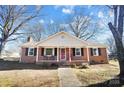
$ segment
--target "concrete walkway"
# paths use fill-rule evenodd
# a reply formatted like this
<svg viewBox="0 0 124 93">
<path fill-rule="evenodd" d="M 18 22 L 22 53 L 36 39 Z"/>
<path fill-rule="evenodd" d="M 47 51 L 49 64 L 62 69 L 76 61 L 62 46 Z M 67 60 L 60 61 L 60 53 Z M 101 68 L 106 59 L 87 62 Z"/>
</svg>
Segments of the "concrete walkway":
<svg viewBox="0 0 124 93">
<path fill-rule="evenodd" d="M 71 68 L 59 68 L 58 70 L 58 74 L 60 82 L 60 87 L 80 87 L 81 85 L 81 83 L 77 78 L 76 74 L 74 74 Z"/>
</svg>

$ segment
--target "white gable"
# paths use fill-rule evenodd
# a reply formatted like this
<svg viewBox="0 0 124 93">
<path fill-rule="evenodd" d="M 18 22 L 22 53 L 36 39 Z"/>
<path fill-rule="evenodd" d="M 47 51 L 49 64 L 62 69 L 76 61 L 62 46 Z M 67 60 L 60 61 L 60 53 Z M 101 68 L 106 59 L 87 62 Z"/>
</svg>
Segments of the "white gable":
<svg viewBox="0 0 124 93">
<path fill-rule="evenodd" d="M 46 46 L 46 47 L 48 46 L 51 47 L 49 46 L 54 47 L 84 47 L 88 45 L 87 42 L 81 40 L 73 36 L 68 34 L 69 33 L 64 32 L 60 32 L 56 34 L 52 36 L 51 36 L 44 40 L 37 43 L 37 46 Z"/>
</svg>

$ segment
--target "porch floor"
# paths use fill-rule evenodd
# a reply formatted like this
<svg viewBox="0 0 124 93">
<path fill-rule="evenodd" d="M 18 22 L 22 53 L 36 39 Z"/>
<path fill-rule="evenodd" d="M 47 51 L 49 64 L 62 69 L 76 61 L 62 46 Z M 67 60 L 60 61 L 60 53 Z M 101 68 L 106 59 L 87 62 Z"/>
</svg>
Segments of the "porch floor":
<svg viewBox="0 0 124 93">
<path fill-rule="evenodd" d="M 35 63 L 42 62 L 64 62 L 68 63 L 75 62 L 85 63 L 89 61 L 86 60 L 71 60 L 71 62 L 69 62 L 69 60 L 64 61 L 58 60 L 60 61 L 54 60 L 37 60 L 39 61 Z"/>
</svg>

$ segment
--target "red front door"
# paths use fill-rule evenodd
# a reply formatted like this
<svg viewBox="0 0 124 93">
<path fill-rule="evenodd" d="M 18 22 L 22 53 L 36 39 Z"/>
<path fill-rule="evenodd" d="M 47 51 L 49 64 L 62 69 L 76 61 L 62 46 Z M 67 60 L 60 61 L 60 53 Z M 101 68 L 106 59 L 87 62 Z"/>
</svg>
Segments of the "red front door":
<svg viewBox="0 0 124 93">
<path fill-rule="evenodd" d="M 67 60 L 66 59 L 66 53 L 65 48 L 61 48 L 61 50 L 60 59 L 63 61 Z"/>
</svg>

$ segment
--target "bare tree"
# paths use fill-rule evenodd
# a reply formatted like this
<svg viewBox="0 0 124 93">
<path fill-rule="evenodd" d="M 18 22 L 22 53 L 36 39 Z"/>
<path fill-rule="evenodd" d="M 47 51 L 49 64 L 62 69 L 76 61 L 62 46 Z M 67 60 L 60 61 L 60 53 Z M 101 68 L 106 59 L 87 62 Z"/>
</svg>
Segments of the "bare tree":
<svg viewBox="0 0 124 93">
<path fill-rule="evenodd" d="M 46 34 L 47 35 L 51 35 L 56 33 L 60 31 L 66 31 L 66 27 L 64 25 L 66 24 L 54 23 L 56 22 L 52 23 L 48 23 L 46 26 L 46 30 L 45 28 Z"/>
<path fill-rule="evenodd" d="M 31 36 L 32 37 L 34 41 L 40 41 L 43 37 L 44 34 L 45 36 L 45 30 L 42 24 L 40 23 L 36 23 L 36 24 L 32 26 L 33 25 L 27 26 L 27 31 L 26 36 Z"/>
<path fill-rule="evenodd" d="M 10 6 L 0 6 L 0 55 L 6 43 L 10 41 L 16 40 L 18 38 L 14 38 L 13 35 L 16 35 L 17 31 L 21 29 L 26 23 L 35 18 L 38 17 L 39 13 L 40 9 L 41 10 L 40 8 L 33 10 L 35 11 L 31 10 L 33 11 L 31 12 L 27 10 L 27 6 L 14 6 L 8 5 Z M 18 35 L 20 35 L 19 33 Z"/>
<path fill-rule="evenodd" d="M 90 30 L 89 32 L 88 28 L 91 24 L 91 20 L 88 16 L 78 15 L 74 15 L 72 18 L 72 22 L 69 24 L 72 32 L 73 32 L 76 37 L 86 40 L 90 39 L 90 38 L 95 36 L 96 32 L 96 29 Z"/>
<path fill-rule="evenodd" d="M 120 75 L 119 73 L 120 78 L 120 82 L 124 84 L 124 51 L 123 38 L 124 26 L 123 28 L 124 22 L 123 24 L 124 20 L 124 6 L 122 5 L 112 5 L 114 6 L 109 6 L 109 8 L 113 10 L 114 14 L 114 22 L 113 23 L 111 22 L 108 23 L 108 25 L 110 29 L 111 33 L 112 32 L 115 42 L 117 50 L 117 54 L 120 68 Z"/>
<path fill-rule="evenodd" d="M 107 37 L 106 43 L 108 46 L 108 51 L 110 52 L 109 57 L 113 59 L 116 59 L 117 57 L 117 51 L 114 39 L 113 37 L 109 37 L 108 39 Z"/>
<path fill-rule="evenodd" d="M 46 31 L 48 32 L 46 32 L 49 36 L 49 34 L 53 34 L 59 31 L 59 24 L 53 23 L 48 23 L 47 26 Z"/>
</svg>

